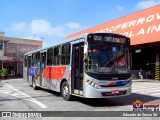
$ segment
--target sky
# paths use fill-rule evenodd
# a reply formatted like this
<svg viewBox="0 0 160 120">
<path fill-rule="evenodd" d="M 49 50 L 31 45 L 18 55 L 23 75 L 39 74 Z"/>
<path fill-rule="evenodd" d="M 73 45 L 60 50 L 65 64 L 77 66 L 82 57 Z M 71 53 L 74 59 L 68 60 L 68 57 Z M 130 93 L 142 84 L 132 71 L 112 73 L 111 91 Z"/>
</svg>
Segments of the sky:
<svg viewBox="0 0 160 120">
<path fill-rule="evenodd" d="M 38 40 L 43 40 L 43 47 L 46 47 L 54 45 L 65 42 L 65 38 L 69 35 L 82 30 L 101 24 L 105 22 L 113 20 L 133 13 L 150 7 L 155 5 L 160 4 L 160 0 L 0 0 L 0 31 L 5 32 L 5 36 L 9 37 L 22 38 Z"/>
</svg>

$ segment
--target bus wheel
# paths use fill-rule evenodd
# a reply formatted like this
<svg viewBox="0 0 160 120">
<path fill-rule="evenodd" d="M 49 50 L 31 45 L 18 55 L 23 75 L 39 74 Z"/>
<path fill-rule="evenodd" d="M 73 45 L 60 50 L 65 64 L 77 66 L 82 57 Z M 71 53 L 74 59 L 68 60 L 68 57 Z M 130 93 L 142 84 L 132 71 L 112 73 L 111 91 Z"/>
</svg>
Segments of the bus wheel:
<svg viewBox="0 0 160 120">
<path fill-rule="evenodd" d="M 64 100 L 68 101 L 72 99 L 72 96 L 70 94 L 69 86 L 67 81 L 66 81 L 64 82 L 63 83 L 61 89 L 61 94 Z"/>
<path fill-rule="evenodd" d="M 33 76 L 32 81 L 32 86 L 34 90 L 37 90 L 39 88 L 36 86 L 35 79 Z"/>
</svg>

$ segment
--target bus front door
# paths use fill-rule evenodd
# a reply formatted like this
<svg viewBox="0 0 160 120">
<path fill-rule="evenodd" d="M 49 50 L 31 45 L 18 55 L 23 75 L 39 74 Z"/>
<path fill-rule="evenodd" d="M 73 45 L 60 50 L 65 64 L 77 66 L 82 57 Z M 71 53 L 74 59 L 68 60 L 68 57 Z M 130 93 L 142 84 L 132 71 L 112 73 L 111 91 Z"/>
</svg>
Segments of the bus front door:
<svg viewBox="0 0 160 120">
<path fill-rule="evenodd" d="M 83 65 L 84 61 L 83 63 L 84 53 L 84 42 L 80 42 L 82 43 L 75 44 L 73 45 L 72 50 L 73 54 L 72 52 L 72 68 L 71 73 L 72 71 L 71 76 L 72 74 L 71 79 L 71 87 L 72 85 L 71 90 L 72 94 L 76 94 L 83 95 Z"/>
</svg>

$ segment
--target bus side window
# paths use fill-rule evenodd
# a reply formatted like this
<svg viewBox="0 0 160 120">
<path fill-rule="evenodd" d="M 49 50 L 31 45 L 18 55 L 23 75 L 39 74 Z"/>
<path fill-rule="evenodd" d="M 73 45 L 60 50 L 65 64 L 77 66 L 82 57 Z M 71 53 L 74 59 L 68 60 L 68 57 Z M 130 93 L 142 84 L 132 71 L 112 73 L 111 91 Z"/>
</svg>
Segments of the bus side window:
<svg viewBox="0 0 160 120">
<path fill-rule="evenodd" d="M 40 52 L 37 52 L 36 55 L 36 62 L 35 60 L 36 64 L 35 62 L 36 66 L 40 66 Z"/>
<path fill-rule="evenodd" d="M 40 66 L 40 52 L 38 52 L 33 54 L 32 55 L 32 59 L 31 66 L 34 67 Z"/>
<path fill-rule="evenodd" d="M 54 65 L 60 65 L 61 61 L 61 46 L 57 46 L 59 47 L 55 47 L 54 50 L 54 56 L 53 59 L 54 57 L 53 64 Z"/>
<path fill-rule="evenodd" d="M 70 47 L 71 49 L 70 44 L 66 44 L 62 46 L 62 57 L 61 64 L 64 65 L 68 65 L 70 62 Z"/>
<path fill-rule="evenodd" d="M 47 50 L 47 66 L 51 66 L 53 61 L 53 48 L 51 48 Z"/>
<path fill-rule="evenodd" d="M 31 63 L 31 67 L 35 67 L 36 54 L 34 52 L 32 55 Z"/>
</svg>

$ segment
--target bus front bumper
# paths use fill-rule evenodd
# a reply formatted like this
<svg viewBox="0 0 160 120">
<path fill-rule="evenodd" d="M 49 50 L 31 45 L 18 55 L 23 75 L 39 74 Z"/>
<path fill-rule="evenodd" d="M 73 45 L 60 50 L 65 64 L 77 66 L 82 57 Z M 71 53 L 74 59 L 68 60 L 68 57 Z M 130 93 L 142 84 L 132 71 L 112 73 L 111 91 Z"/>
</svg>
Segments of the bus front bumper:
<svg viewBox="0 0 160 120">
<path fill-rule="evenodd" d="M 84 93 L 83 93 L 85 98 L 108 98 L 115 97 L 126 96 L 131 94 L 131 86 L 127 87 L 110 87 L 97 89 L 89 85 L 88 84 L 85 88 Z"/>
</svg>

